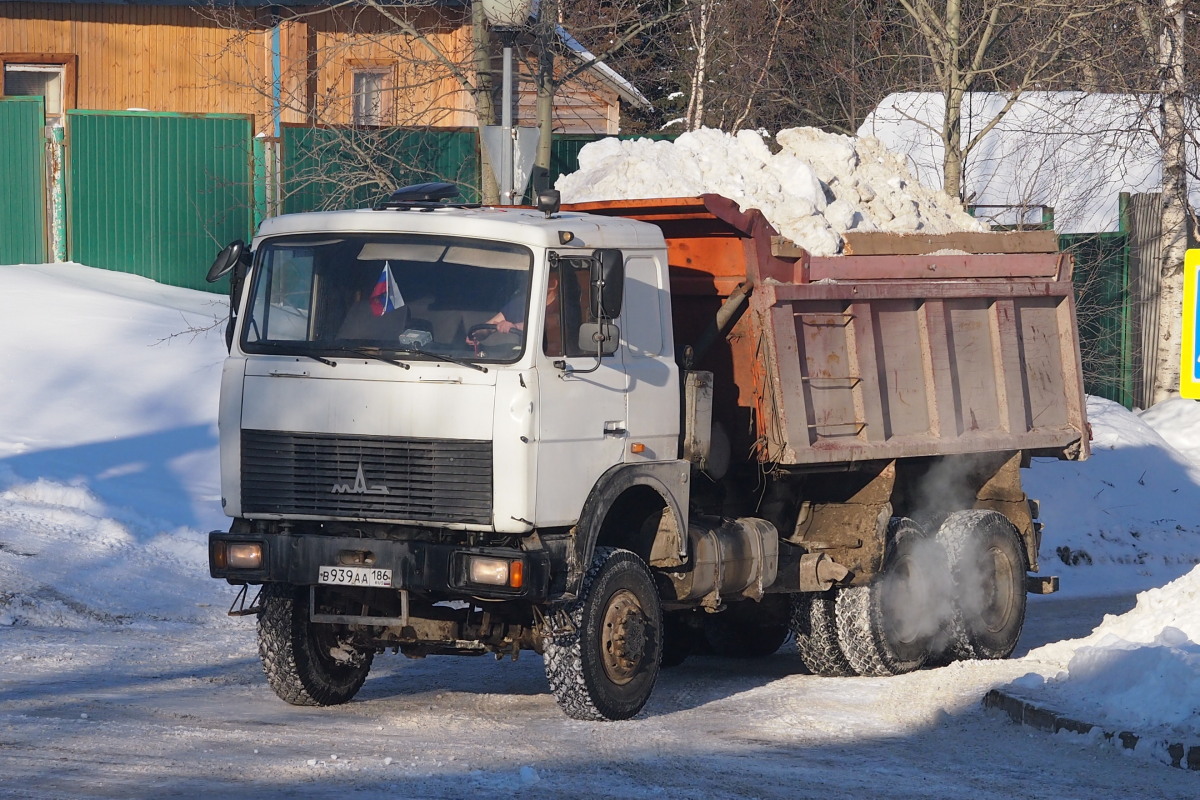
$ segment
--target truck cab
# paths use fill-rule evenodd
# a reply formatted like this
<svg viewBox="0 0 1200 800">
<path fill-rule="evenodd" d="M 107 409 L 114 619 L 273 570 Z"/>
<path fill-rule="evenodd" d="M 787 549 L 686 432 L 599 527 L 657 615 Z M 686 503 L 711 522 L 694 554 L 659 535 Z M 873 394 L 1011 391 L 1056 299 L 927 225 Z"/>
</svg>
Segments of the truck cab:
<svg viewBox="0 0 1200 800">
<path fill-rule="evenodd" d="M 289 617 L 332 620 L 348 629 L 374 624 L 372 645 L 394 644 L 410 654 L 541 648 L 528 609 L 578 592 L 592 548 L 576 530 L 590 496 L 611 502 L 634 485 L 653 500 L 627 503 L 626 522 L 642 526 L 637 514 L 673 520 L 663 528 L 685 530 L 689 467 L 679 460 L 679 374 L 673 349 L 665 244 L 660 230 L 648 223 L 545 210 L 393 204 L 385 208 L 287 215 L 265 221 L 253 242 L 253 261 L 236 276 L 236 322 L 223 372 L 220 415 L 222 507 L 234 520 L 230 530 L 210 535 L 212 576 L 269 587 L 265 597 L 244 609 L 259 614 L 269 602 L 294 604 Z M 445 611 L 455 603 L 498 602 L 484 625 Z M 683 536 L 674 534 L 665 554 L 644 553 L 665 563 L 682 561 Z"/>
</svg>

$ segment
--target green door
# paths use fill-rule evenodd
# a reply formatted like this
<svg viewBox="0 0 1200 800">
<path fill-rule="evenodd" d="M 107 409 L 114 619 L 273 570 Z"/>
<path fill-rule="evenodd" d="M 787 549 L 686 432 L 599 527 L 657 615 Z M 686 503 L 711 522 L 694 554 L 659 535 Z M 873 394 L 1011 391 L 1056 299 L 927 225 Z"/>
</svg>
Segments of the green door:
<svg viewBox="0 0 1200 800">
<path fill-rule="evenodd" d="M 3 189 L 0 193 L 0 264 L 41 263 L 46 261 L 46 223 L 44 109 L 42 97 L 0 97 L 0 185 Z"/>
</svg>

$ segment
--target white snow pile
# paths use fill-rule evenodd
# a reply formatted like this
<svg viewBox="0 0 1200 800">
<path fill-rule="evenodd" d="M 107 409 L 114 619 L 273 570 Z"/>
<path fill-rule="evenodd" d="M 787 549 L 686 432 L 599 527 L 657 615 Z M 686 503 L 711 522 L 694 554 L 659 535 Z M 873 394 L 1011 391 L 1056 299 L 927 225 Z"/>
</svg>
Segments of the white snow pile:
<svg viewBox="0 0 1200 800">
<path fill-rule="evenodd" d="M 1200 628 L 1200 533 L 1195 514 L 1197 493 L 1200 488 L 1200 442 L 1200 402 L 1175 398 L 1137 415 L 1109 401 L 1089 397 L 1088 412 L 1094 435 L 1092 459 L 1084 463 L 1039 462 L 1024 475 L 1027 493 L 1042 498 L 1043 519 L 1047 525 L 1041 556 L 1044 573 L 1061 574 L 1065 593 L 1084 595 L 1157 585 L 1138 594 L 1136 608 L 1119 616 L 1110 615 L 1086 638 L 1049 644 L 1030 652 L 1024 659 L 1035 671 L 1013 682 L 1005 690 L 1109 731 L 1133 731 L 1146 738 L 1152 750 L 1162 741 L 1200 742 Z"/>
<path fill-rule="evenodd" d="M 1026 696 L 1032 691 L 1039 702 L 1049 707 L 1067 709 L 1073 717 L 1113 731 L 1133 731 L 1143 735 L 1156 735 L 1167 741 L 1195 740 L 1200 733 L 1200 644 L 1200 567 L 1165 586 L 1140 593 L 1134 610 L 1119 616 L 1108 615 L 1088 638 L 1046 645 L 1025 656 L 1027 661 L 1067 662 L 1067 668 L 1050 677 L 1033 672 L 1013 683 L 1013 691 Z"/>
<path fill-rule="evenodd" d="M 206 531 L 229 525 L 220 510 L 215 422 L 221 364 L 225 355 L 222 327 L 213 324 L 226 313 L 220 296 L 165 286 L 146 279 L 69 264 L 0 268 L 0 373 L 6 376 L 0 408 L 0 625 L 88 628 L 174 622 L 218 621 L 229 601 L 227 588 L 207 576 Z"/>
<path fill-rule="evenodd" d="M 1089 396 L 1087 412 L 1092 431 L 1092 458 L 1084 462 L 1063 462 L 1052 459 L 1036 459 L 1031 469 L 1023 471 L 1022 479 L 1027 495 L 1040 500 L 1045 531 L 1040 556 L 1043 574 L 1062 574 L 1063 593 L 1074 595 L 1131 593 L 1176 579 L 1200 562 L 1200 518 L 1195 511 L 1200 485 L 1200 465 L 1182 452 L 1200 432 L 1200 404 L 1189 400 L 1168 401 L 1161 411 L 1158 405 L 1139 416 L 1110 401 Z"/>
<path fill-rule="evenodd" d="M 885 148 L 878 139 L 830 134 L 808 126 L 779 131 L 774 138 L 779 150 L 774 153 L 760 133 L 744 130 L 732 135 L 710 128 L 681 134 L 674 142 L 607 138 L 584 146 L 579 153 L 579 171 L 560 177 L 556 184 L 565 202 L 676 197 L 715 193 L 736 201 L 743 210 L 758 209 L 779 232 L 814 255 L 825 256 L 841 253 L 843 232 L 874 231 L 933 234 L 987 230 L 944 193 L 924 187 L 912 177 L 902 159 Z"/>
</svg>

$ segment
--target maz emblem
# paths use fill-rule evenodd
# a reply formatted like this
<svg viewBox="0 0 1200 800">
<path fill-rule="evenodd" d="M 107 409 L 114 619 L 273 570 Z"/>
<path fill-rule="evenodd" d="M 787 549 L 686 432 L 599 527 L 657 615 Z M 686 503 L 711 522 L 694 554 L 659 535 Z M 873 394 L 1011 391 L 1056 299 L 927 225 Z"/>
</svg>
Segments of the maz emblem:
<svg viewBox="0 0 1200 800">
<path fill-rule="evenodd" d="M 367 486 L 361 461 L 360 460 L 353 485 L 336 483 L 332 486 L 331 493 L 340 494 L 348 493 L 351 494 L 371 494 L 386 495 L 390 493 L 385 485 Z"/>
</svg>

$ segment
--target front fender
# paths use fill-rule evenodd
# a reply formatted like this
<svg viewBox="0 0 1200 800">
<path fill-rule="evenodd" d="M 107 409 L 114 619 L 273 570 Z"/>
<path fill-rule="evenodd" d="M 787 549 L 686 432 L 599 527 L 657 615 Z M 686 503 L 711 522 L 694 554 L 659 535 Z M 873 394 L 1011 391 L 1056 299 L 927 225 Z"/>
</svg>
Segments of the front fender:
<svg viewBox="0 0 1200 800">
<path fill-rule="evenodd" d="M 610 512 L 627 492 L 639 486 L 649 487 L 663 500 L 665 511 L 655 530 L 645 535 L 631 534 L 631 548 L 654 567 L 675 567 L 683 564 L 687 556 L 688 539 L 687 535 L 691 464 L 685 461 L 672 461 L 637 464 L 619 464 L 609 469 L 598 479 L 585 502 L 579 519 L 572 531 L 572 544 L 568 557 L 568 573 L 564 598 L 575 596 L 583 576 L 591 562 L 599 537 Z"/>
</svg>

